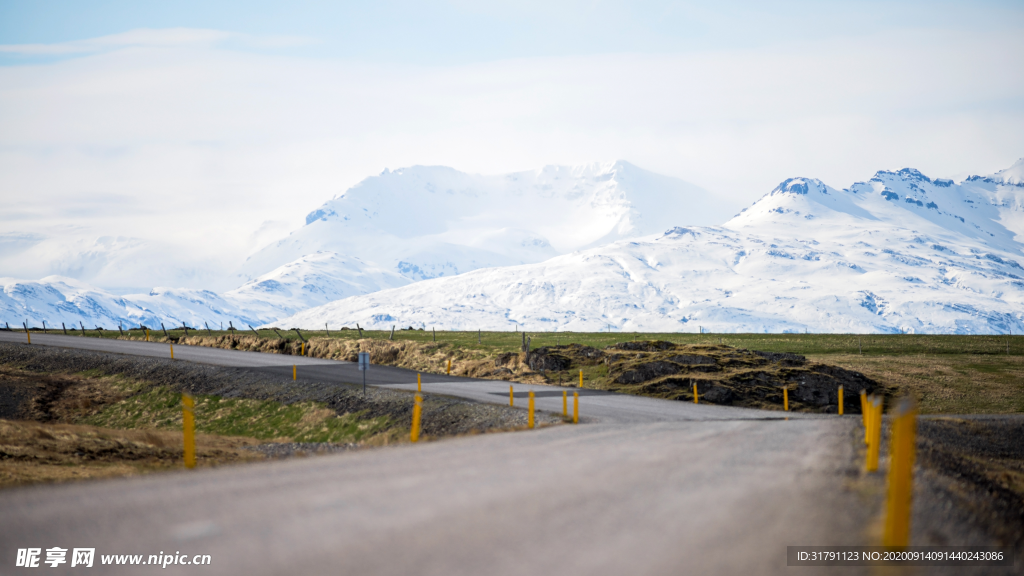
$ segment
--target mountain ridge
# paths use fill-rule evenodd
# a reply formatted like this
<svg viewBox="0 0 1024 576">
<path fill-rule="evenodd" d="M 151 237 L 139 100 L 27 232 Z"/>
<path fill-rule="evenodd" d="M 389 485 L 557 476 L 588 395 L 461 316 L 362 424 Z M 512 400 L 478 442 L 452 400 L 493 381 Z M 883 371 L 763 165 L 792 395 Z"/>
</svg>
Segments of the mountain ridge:
<svg viewBox="0 0 1024 576">
<path fill-rule="evenodd" d="M 1019 261 L 1024 253 L 1019 240 L 1024 222 L 1024 189 L 990 179 L 933 180 L 913 168 L 878 172 L 871 178 L 840 191 L 812 178 L 789 178 L 724 225 L 713 227 L 675 227 L 664 233 L 560 256 L 540 264 L 478 271 L 331 303 L 282 320 L 299 325 L 327 319 L 335 323 L 360 322 L 364 327 L 387 328 L 392 324 L 462 329 L 598 330 L 604 328 L 652 331 L 698 330 L 772 332 L 801 331 L 986 333 L 1024 330 L 1024 270 Z"/>
</svg>

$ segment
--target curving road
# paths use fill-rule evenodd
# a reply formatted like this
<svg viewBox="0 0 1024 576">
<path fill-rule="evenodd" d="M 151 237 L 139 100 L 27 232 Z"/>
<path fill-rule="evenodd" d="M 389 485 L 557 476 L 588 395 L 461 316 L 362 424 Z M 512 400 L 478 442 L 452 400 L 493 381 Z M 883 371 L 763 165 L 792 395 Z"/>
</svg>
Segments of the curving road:
<svg viewBox="0 0 1024 576">
<path fill-rule="evenodd" d="M 485 435 L 321 457 L 59 486 L 33 487 L 0 491 L 0 573 L 13 572 L 17 548 L 96 547 L 93 574 L 143 574 L 157 569 L 177 573 L 241 574 L 752 574 L 815 573 L 813 568 L 786 568 L 786 545 L 865 544 L 877 501 L 845 488 L 856 471 L 857 417 L 818 417 L 692 404 L 585 391 L 580 400 L 583 423 L 515 433 Z M 306 379 L 360 382 L 360 375 L 352 363 L 193 347 L 175 346 L 176 360 L 289 372 L 295 362 Z M 508 402 L 508 383 L 424 375 L 424 390 L 496 403 Z M 33 334 L 33 345 L 63 346 L 151 356 L 169 356 L 168 345 Z M 101 566 L 99 555 L 175 553 L 212 555 L 211 566 Z M 414 390 L 415 372 L 375 366 L 369 372 L 374 385 Z M 561 411 L 561 389 L 516 384 L 517 403 L 530 388 L 536 391 L 539 410 Z M 24 334 L 0 332 L 0 341 L 24 341 Z M 63 566 L 45 573 L 77 573 L 78 568 Z M 844 569 L 828 568 L 829 574 L 845 574 Z"/>
</svg>

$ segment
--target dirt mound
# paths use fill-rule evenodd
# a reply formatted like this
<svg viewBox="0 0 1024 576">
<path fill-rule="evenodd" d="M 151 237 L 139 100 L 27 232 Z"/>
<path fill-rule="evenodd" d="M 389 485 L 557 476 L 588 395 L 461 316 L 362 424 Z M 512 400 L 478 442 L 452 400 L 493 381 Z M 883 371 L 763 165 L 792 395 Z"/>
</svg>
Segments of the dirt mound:
<svg viewBox="0 0 1024 576">
<path fill-rule="evenodd" d="M 681 345 L 663 341 L 620 342 L 603 350 L 575 345 L 542 348 L 529 352 L 528 367 L 543 372 L 546 379 L 571 381 L 571 375 L 557 372 L 582 369 L 589 372 L 586 385 L 614 391 L 670 399 L 692 401 L 694 384 L 701 400 L 710 403 L 760 408 L 778 409 L 783 407 L 783 389 L 789 389 L 790 410 L 825 412 L 837 412 L 839 386 L 844 386 L 844 412 L 860 413 L 859 392 L 888 394 L 881 385 L 859 373 L 841 368 L 812 362 L 797 354 L 754 351 L 723 346 Z"/>
</svg>

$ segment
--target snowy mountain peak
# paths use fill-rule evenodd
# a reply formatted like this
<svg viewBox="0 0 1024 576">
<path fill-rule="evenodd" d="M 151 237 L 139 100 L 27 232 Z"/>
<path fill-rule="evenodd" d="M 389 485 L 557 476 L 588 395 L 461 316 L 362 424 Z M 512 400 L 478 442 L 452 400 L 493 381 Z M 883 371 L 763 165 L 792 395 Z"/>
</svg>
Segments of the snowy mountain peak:
<svg viewBox="0 0 1024 576">
<path fill-rule="evenodd" d="M 464 273 L 478 268 L 539 262 L 557 255 L 622 239 L 658 233 L 679 224 L 715 224 L 728 216 L 730 210 L 714 200 L 706 191 L 677 179 L 656 174 L 622 160 L 569 166 L 549 165 L 537 169 L 494 176 L 465 173 L 445 166 L 415 166 L 385 171 L 368 178 L 307 214 L 305 226 L 251 256 L 238 272 L 239 279 L 245 281 L 318 250 L 356 257 L 413 281 Z"/>
<path fill-rule="evenodd" d="M 985 180 L 1018 186 L 1024 186 L 1024 158 L 1020 158 L 1010 167 L 987 176 Z"/>
<path fill-rule="evenodd" d="M 784 181 L 777 186 L 773 191 L 767 195 L 770 196 L 781 194 L 788 194 L 807 195 L 810 193 L 828 194 L 827 187 L 819 179 L 804 178 L 800 177 L 798 178 L 791 178 Z"/>
</svg>

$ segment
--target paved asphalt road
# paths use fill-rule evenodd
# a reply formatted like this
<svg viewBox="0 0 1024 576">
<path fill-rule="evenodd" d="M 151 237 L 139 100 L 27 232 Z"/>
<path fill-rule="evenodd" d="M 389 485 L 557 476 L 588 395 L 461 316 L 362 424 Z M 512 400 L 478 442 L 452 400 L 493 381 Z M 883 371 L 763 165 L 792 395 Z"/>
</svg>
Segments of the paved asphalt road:
<svg viewBox="0 0 1024 576">
<path fill-rule="evenodd" d="M 222 574 L 720 574 L 847 573 L 850 569 L 786 568 L 786 545 L 870 544 L 866 531 L 876 513 L 857 492 L 844 489 L 857 467 L 854 450 L 858 417 L 780 417 L 778 413 L 665 401 L 586 391 L 580 400 L 584 423 L 525 432 L 484 435 L 311 458 L 57 486 L 32 487 L 0 491 L 0 574 L 22 573 L 13 567 L 17 548 L 95 547 L 98 555 L 173 553 L 212 555 L 212 566 L 167 566 L 168 572 Z M 182 346 L 174 347 L 177 360 L 288 371 L 295 362 L 304 378 L 360 381 L 352 363 Z M 507 402 L 508 383 L 425 376 L 424 390 L 501 403 Z M 168 345 L 33 334 L 33 343 L 154 356 L 169 356 Z M 414 389 L 415 373 L 376 365 L 369 372 L 377 385 Z M 561 411 L 561 389 L 517 384 L 516 391 L 537 390 L 539 409 Z M 154 566 L 101 566 L 98 556 L 91 574 L 143 574 L 159 569 Z M 0 341 L 23 341 L 24 334 L 2 332 Z M 66 565 L 46 573 L 79 573 Z"/>
</svg>

